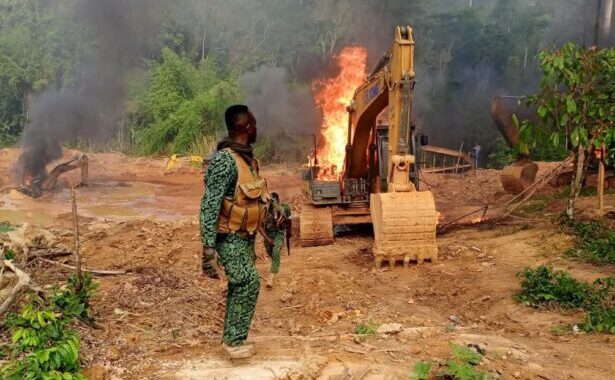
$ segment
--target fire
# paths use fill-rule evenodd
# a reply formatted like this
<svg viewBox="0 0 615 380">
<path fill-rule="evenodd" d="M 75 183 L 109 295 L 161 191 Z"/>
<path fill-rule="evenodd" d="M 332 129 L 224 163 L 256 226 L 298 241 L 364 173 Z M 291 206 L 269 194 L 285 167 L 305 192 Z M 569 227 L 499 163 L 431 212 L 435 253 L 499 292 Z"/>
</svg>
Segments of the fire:
<svg viewBox="0 0 615 380">
<path fill-rule="evenodd" d="M 321 133 L 322 138 L 318 151 L 318 160 L 322 169 L 319 177 L 329 179 L 337 179 L 344 164 L 345 148 L 347 142 L 348 116 L 347 107 L 351 103 L 355 90 L 363 83 L 366 74 L 367 52 L 364 47 L 345 47 L 335 58 L 336 65 L 341 69 L 336 77 L 318 80 L 313 83 L 313 91 L 316 104 L 323 116 L 323 121 Z"/>
</svg>

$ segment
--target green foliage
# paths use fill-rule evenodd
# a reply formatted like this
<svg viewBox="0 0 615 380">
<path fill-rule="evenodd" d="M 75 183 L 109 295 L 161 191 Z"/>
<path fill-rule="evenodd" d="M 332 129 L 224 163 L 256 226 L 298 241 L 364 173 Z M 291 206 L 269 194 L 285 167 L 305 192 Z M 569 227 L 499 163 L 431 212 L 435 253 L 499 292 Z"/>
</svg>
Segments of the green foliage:
<svg viewBox="0 0 615 380">
<path fill-rule="evenodd" d="M 585 48 L 568 42 L 560 49 L 542 51 L 539 56 L 543 76 L 539 93 L 528 98 L 528 103 L 536 107 L 541 124 L 524 121 L 520 135 L 524 144 L 536 146 L 536 135 L 548 136 L 553 146 L 561 146 L 564 142 L 561 138 L 562 133 L 574 148 L 580 145 L 585 147 L 605 145 L 610 153 L 609 161 L 615 157 L 615 104 L 611 100 L 615 98 L 615 48 Z"/>
<path fill-rule="evenodd" d="M 543 265 L 535 269 L 527 268 L 519 274 L 522 279 L 520 292 L 516 295 L 517 299 L 533 307 L 537 308 L 556 305 L 565 309 L 575 309 L 580 308 L 584 310 L 586 315 L 584 322 L 579 325 L 585 332 L 602 332 L 615 333 L 615 277 L 598 279 L 592 284 L 577 281 L 569 273 L 561 271 L 554 271 L 550 268 Z"/>
<path fill-rule="evenodd" d="M 0 233 L 5 233 L 13 231 L 14 229 L 10 224 L 6 223 L 0 223 Z"/>
<path fill-rule="evenodd" d="M 413 372 L 410 376 L 409 380 L 429 380 L 430 378 L 431 370 L 433 365 L 430 363 L 421 361 L 417 361 L 419 362 L 416 362 L 413 368 Z"/>
<path fill-rule="evenodd" d="M 562 226 L 566 231 L 571 232 L 576 236 L 576 245 L 566 253 L 572 256 L 577 257 L 589 262 L 599 264 L 615 264 L 615 230 L 609 227 L 606 222 L 600 221 L 582 222 L 564 218 L 562 222 Z"/>
<path fill-rule="evenodd" d="M 67 286 L 63 289 L 56 288 L 47 299 L 43 299 L 34 294 L 30 295 L 29 302 L 25 304 L 19 314 L 9 314 L 6 319 L 5 325 L 12 334 L 12 340 L 8 348 L 10 359 L 0 370 L 0 377 L 9 380 L 25 379 L 30 380 L 47 379 L 56 380 L 86 380 L 79 370 L 79 339 L 76 332 L 68 327 L 74 319 L 89 320 L 89 300 L 93 293 L 96 286 L 89 275 L 84 276 L 84 282 L 78 286 L 77 276 L 73 275 L 69 279 Z"/>
<path fill-rule="evenodd" d="M 72 85 L 75 80 L 76 68 L 81 64 L 90 43 L 86 41 L 87 33 L 83 33 L 82 26 L 68 20 L 63 20 L 60 16 L 61 5 L 56 2 L 41 2 L 37 0 L 24 0 L 20 1 L 0 1 L 0 146 L 11 145 L 17 141 L 26 121 L 28 96 L 36 92 L 54 86 L 59 87 Z"/>
<path fill-rule="evenodd" d="M 15 256 L 15 254 L 13 250 L 9 249 L 5 251 L 3 257 L 6 260 L 13 260 Z"/>
<path fill-rule="evenodd" d="M 498 375 L 491 373 L 478 370 L 476 367 L 482 360 L 483 356 L 473 348 L 469 347 L 465 347 L 451 342 L 450 346 L 452 353 L 452 358 L 447 361 L 445 366 L 434 370 L 431 363 L 420 361 L 414 365 L 413 372 L 410 376 L 410 380 L 426 380 L 434 378 L 441 379 L 464 380 L 476 380 L 499 379 Z"/>
<path fill-rule="evenodd" d="M 133 125 L 136 130 L 139 151 L 146 154 L 180 154 L 195 153 L 206 154 L 206 136 L 215 136 L 224 128 L 223 115 L 225 108 L 239 99 L 239 91 L 235 78 L 221 71 L 214 59 L 207 59 L 196 66 L 185 56 L 179 55 L 166 47 L 162 52 L 162 62 L 153 62 L 144 83 L 134 85 L 135 89 L 142 91 L 134 94 L 137 110 L 133 117 Z"/>
<path fill-rule="evenodd" d="M 514 150 L 508 146 L 508 145 L 502 137 L 498 137 L 495 147 L 492 153 L 488 157 L 488 167 L 499 170 L 513 163 L 515 160 Z"/>
<path fill-rule="evenodd" d="M 355 334 L 362 335 L 376 335 L 379 327 L 379 325 L 375 323 L 371 322 L 366 322 L 368 323 L 364 323 L 358 324 L 355 328 Z"/>
<path fill-rule="evenodd" d="M 562 271 L 554 271 L 549 267 L 542 265 L 535 269 L 526 268 L 518 276 L 522 278 L 521 285 L 521 292 L 516 295 L 517 299 L 533 307 L 541 307 L 554 305 L 558 305 L 564 308 L 580 308 L 584 306 L 587 299 L 591 297 L 592 291 L 590 285 L 576 281 L 570 274 Z"/>
</svg>

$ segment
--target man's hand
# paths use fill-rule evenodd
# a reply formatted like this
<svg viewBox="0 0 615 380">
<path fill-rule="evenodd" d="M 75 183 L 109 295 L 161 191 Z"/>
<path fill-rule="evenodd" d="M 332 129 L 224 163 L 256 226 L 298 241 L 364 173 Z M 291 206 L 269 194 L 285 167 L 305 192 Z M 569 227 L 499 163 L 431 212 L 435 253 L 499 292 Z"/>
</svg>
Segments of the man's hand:
<svg viewBox="0 0 615 380">
<path fill-rule="evenodd" d="M 214 248 L 212 247 L 203 246 L 202 267 L 203 273 L 209 277 L 215 279 L 220 279 L 220 267 L 217 258 L 217 254 Z"/>
</svg>

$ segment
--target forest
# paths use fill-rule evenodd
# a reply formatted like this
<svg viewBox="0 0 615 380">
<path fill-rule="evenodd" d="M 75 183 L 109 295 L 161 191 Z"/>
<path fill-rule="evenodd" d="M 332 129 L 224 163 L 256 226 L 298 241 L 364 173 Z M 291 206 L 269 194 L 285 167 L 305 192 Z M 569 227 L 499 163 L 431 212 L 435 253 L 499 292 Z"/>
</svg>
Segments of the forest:
<svg viewBox="0 0 615 380">
<path fill-rule="evenodd" d="M 221 113 L 231 103 L 246 101 L 255 112 L 264 135 L 256 149 L 261 159 L 274 160 L 285 157 L 303 161 L 304 153 L 271 143 L 282 138 L 295 147 L 306 145 L 306 138 L 318 130 L 320 117 L 310 94 L 313 81 L 333 74 L 332 56 L 348 45 L 366 46 L 371 67 L 390 45 L 394 25 L 412 25 L 416 34 L 417 76 L 414 119 L 421 130 L 428 134 L 434 144 L 457 148 L 462 139 L 468 147 L 479 143 L 495 159 L 506 159 L 507 151 L 493 126 L 488 108 L 493 95 L 521 97 L 538 91 L 540 76 L 538 53 L 543 49 L 560 47 L 567 40 L 582 46 L 612 46 L 612 35 L 601 38 L 595 24 L 601 1 L 567 0 L 440 0 L 436 1 L 418 0 L 259 0 L 99 1 L 89 0 L 0 0 L 0 146 L 18 145 L 23 131 L 47 120 L 60 119 L 72 141 L 65 142 L 89 149 L 110 149 L 137 154 L 209 153 L 224 128 Z M 550 149 L 536 153 L 543 158 L 561 159 L 566 149 Z"/>
</svg>

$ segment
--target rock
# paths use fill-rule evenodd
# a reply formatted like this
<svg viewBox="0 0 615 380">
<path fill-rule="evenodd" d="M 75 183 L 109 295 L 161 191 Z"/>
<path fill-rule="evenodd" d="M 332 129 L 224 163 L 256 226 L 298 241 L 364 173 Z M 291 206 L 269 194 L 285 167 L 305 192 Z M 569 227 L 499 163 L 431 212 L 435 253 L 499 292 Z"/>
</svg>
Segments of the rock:
<svg viewBox="0 0 615 380">
<path fill-rule="evenodd" d="M 291 292 L 287 291 L 286 291 L 280 298 L 283 303 L 289 303 L 291 302 L 293 298 L 293 294 Z"/>
<path fill-rule="evenodd" d="M 403 331 L 403 325 L 398 323 L 385 323 L 387 324 L 383 324 L 377 329 L 378 334 L 387 334 L 391 335 L 398 334 Z"/>
<path fill-rule="evenodd" d="M 408 300 L 408 304 L 414 304 L 415 302 L 412 298 Z"/>
<path fill-rule="evenodd" d="M 519 371 L 517 371 L 513 373 L 513 377 L 516 378 L 520 378 L 521 374 Z"/>
<path fill-rule="evenodd" d="M 86 368 L 83 372 L 83 374 L 87 379 L 92 380 L 105 380 L 109 379 L 109 372 L 107 368 L 99 366 L 94 367 Z"/>
<path fill-rule="evenodd" d="M 449 320 L 456 324 L 460 324 L 462 323 L 459 317 L 455 316 L 456 315 L 452 315 L 448 317 Z"/>
</svg>

